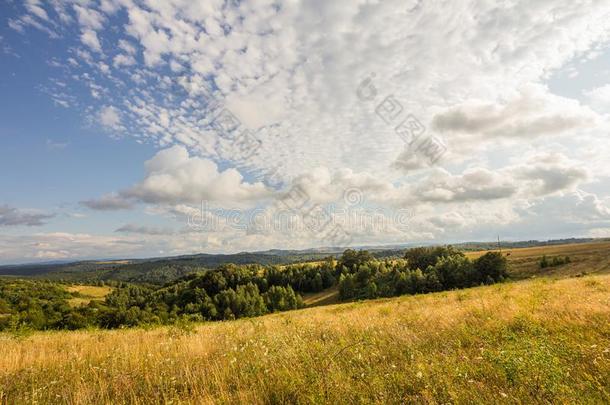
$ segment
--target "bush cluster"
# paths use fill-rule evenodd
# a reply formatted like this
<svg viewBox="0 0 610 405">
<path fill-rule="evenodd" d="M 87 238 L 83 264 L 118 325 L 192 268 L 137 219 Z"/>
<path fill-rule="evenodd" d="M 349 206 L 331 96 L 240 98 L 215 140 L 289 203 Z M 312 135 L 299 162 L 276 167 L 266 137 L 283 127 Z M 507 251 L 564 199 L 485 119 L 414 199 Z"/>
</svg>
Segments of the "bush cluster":
<svg viewBox="0 0 610 405">
<path fill-rule="evenodd" d="M 490 284 L 504 280 L 507 276 L 507 266 L 506 259 L 499 253 L 490 251 L 472 262 L 462 253 L 450 247 L 435 247 L 433 248 L 418 248 L 407 251 L 405 255 L 405 260 L 399 260 L 379 262 L 367 262 L 351 268 L 344 267 L 340 277 L 339 286 L 340 298 L 344 300 L 399 296 L 397 295 L 424 293 L 463 288 L 484 284 Z"/>
<path fill-rule="evenodd" d="M 570 257 L 568 256 L 556 256 L 549 260 L 545 254 L 540 260 L 539 263 L 539 267 L 542 269 L 550 267 L 555 267 L 570 263 L 571 261 Z"/>
</svg>

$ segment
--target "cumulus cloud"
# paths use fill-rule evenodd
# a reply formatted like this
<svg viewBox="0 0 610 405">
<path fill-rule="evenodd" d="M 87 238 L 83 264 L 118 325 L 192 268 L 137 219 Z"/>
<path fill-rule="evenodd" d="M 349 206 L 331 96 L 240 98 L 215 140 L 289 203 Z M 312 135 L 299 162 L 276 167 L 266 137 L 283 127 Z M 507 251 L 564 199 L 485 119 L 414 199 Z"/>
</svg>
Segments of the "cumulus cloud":
<svg viewBox="0 0 610 405">
<path fill-rule="evenodd" d="M 463 174 L 457 175 L 452 175 L 444 170 L 440 170 L 415 186 L 414 191 L 415 198 L 425 202 L 461 202 L 487 200 L 493 200 L 511 197 L 517 192 L 518 187 L 513 180 L 505 177 L 500 173 L 493 172 L 484 168 L 472 168 L 466 170 Z"/>
<path fill-rule="evenodd" d="M 221 172 L 215 163 L 207 159 L 191 156 L 185 147 L 177 145 L 159 152 L 152 158 L 145 163 L 146 176 L 142 181 L 118 193 L 105 196 L 98 200 L 85 201 L 82 203 L 92 209 L 107 210 L 130 208 L 132 203 L 137 201 L 149 204 L 158 205 L 199 204 L 203 201 L 216 202 L 238 206 L 250 205 L 269 197 L 274 193 L 261 182 L 248 183 L 236 169 L 227 169 Z"/>
<path fill-rule="evenodd" d="M 589 173 L 576 162 L 559 153 L 534 155 L 521 162 L 494 170 L 481 167 L 468 168 L 462 173 L 456 175 L 442 169 L 437 169 L 430 175 L 413 185 L 409 194 L 417 201 L 439 203 L 453 203 L 507 199 L 512 197 L 519 198 L 533 198 L 572 190 L 581 183 L 586 182 Z"/>
<path fill-rule="evenodd" d="M 355 173 L 347 169 L 331 173 L 327 168 L 319 168 L 307 174 L 298 177 L 290 184 L 303 190 L 312 201 L 326 203 L 340 201 L 346 190 L 356 189 L 362 194 L 362 198 L 377 203 L 388 203 L 394 205 L 415 205 L 423 203 L 460 203 L 480 201 L 489 201 L 516 198 L 533 198 L 560 192 L 570 191 L 588 179 L 588 172 L 576 162 L 559 153 L 550 154 L 546 153 L 531 156 L 522 161 L 493 170 L 485 167 L 470 167 L 459 173 L 455 174 L 441 168 L 434 169 L 419 179 L 401 183 L 393 183 L 366 173 Z"/>
<path fill-rule="evenodd" d="M 551 94 L 544 87 L 530 85 L 509 100 L 503 103 L 488 103 L 480 101 L 467 101 L 462 104 L 450 108 L 434 116 L 433 121 L 433 128 L 441 132 L 456 132 L 476 136 L 486 140 L 492 140 L 497 137 L 520 138 L 530 138 L 546 135 L 558 135 L 566 132 L 594 126 L 597 116 L 593 111 L 581 105 L 578 101 L 557 96 Z"/>
<path fill-rule="evenodd" d="M 610 225 L 610 201 L 607 199 L 600 199 L 597 195 L 579 190 L 563 195 L 535 201 L 527 210 L 526 216 L 537 216 L 543 220 L 548 216 L 560 219 L 563 221 L 580 224 L 588 222 L 605 222 L 606 225 Z"/>
<path fill-rule="evenodd" d="M 221 172 L 215 163 L 206 159 L 190 156 L 186 148 L 182 146 L 175 146 L 159 152 L 151 159 L 145 163 L 146 175 L 141 182 L 122 192 L 124 196 L 155 204 L 162 203 L 174 204 L 183 203 L 199 203 L 204 200 L 211 201 L 218 201 L 231 204 L 240 204 L 249 203 L 269 196 L 271 192 L 261 182 L 247 183 L 236 169 L 227 169 Z"/>
<path fill-rule="evenodd" d="M 50 20 L 47 13 L 38 0 L 26 0 L 25 5 L 26 9 L 32 14 L 38 18 L 42 20 L 46 21 Z"/>
<path fill-rule="evenodd" d="M 18 209 L 7 205 L 0 205 L 0 226 L 40 226 L 45 225 L 47 220 L 53 218 L 54 214 L 46 214 L 29 210 Z"/>
<path fill-rule="evenodd" d="M 533 158 L 524 165 L 508 170 L 514 175 L 516 179 L 524 182 L 527 192 L 536 195 L 546 195 L 555 193 L 561 191 L 569 191 L 573 189 L 580 183 L 584 182 L 588 177 L 588 172 L 576 162 L 571 161 L 561 154 L 545 154 Z"/>
</svg>

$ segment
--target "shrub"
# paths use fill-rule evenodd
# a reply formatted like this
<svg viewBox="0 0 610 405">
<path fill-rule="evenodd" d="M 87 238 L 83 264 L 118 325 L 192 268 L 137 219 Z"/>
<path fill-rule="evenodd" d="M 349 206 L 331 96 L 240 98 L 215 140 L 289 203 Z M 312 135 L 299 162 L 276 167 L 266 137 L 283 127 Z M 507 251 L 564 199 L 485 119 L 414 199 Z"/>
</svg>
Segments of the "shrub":
<svg viewBox="0 0 610 405">
<path fill-rule="evenodd" d="M 350 271 L 355 271 L 365 264 L 374 260 L 373 256 L 369 252 L 365 250 L 355 251 L 357 250 L 347 249 L 343 253 L 340 259 L 339 259 L 337 267 L 340 269 L 344 267 Z"/>
<path fill-rule="evenodd" d="M 430 266 L 434 266 L 439 259 L 454 256 L 464 256 L 464 254 L 451 246 L 439 246 L 437 247 L 423 247 L 413 248 L 406 251 L 404 257 L 408 262 L 410 268 L 414 269 L 418 268 L 424 271 Z"/>
<path fill-rule="evenodd" d="M 571 261 L 570 257 L 568 256 L 560 257 L 562 256 L 557 256 L 553 257 L 550 261 L 545 255 L 540 259 L 539 263 L 539 267 L 542 269 L 549 267 L 554 267 L 559 266 L 570 263 Z"/>
<path fill-rule="evenodd" d="M 506 258 L 500 252 L 488 252 L 474 261 L 474 268 L 476 273 L 477 281 L 480 283 L 498 282 L 504 280 L 508 274 L 507 270 L 508 266 Z"/>
</svg>

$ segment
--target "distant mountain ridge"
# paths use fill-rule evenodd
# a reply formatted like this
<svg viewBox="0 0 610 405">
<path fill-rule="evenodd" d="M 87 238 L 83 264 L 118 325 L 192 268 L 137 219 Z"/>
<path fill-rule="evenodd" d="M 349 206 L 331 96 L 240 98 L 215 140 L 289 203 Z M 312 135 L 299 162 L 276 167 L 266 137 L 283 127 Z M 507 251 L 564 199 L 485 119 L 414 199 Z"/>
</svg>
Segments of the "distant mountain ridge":
<svg viewBox="0 0 610 405">
<path fill-rule="evenodd" d="M 108 280 L 162 284 L 193 272 L 216 268 L 224 264 L 236 264 L 283 265 L 295 263 L 321 260 L 329 256 L 337 257 L 347 248 L 343 247 L 322 247 L 299 250 L 272 249 L 263 251 L 228 254 L 211 254 L 203 253 L 187 255 L 141 259 L 113 259 L 85 260 L 69 262 L 59 261 L 0 266 L 0 276 L 33 277 L 80 282 L 91 282 Z M 404 250 L 415 246 L 435 245 L 435 243 L 407 243 L 401 244 L 378 246 L 358 246 L 349 248 L 367 250 L 380 258 L 400 257 Z M 513 248 L 591 242 L 597 240 L 590 238 L 572 238 L 544 241 L 535 240 L 512 242 L 500 242 L 500 248 Z M 465 242 L 452 245 L 463 250 L 489 250 L 498 248 L 498 242 Z"/>
</svg>

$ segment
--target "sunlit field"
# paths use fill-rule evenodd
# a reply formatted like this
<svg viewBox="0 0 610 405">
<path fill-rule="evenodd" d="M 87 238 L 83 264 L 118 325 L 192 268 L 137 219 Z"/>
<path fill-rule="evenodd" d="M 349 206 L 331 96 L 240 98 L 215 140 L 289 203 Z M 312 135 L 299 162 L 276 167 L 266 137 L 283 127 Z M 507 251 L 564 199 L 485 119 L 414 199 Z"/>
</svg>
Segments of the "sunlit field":
<svg viewBox="0 0 610 405">
<path fill-rule="evenodd" d="M 319 307 L 244 320 L 158 328 L 111 331 L 47 332 L 24 336 L 2 335 L 0 347 L 0 397 L 3 403 L 237 403 L 529 403 L 533 401 L 551 403 L 602 403 L 610 401 L 610 275 L 562 278 L 536 279 L 457 291 Z"/>
<path fill-rule="evenodd" d="M 70 305 L 75 306 L 88 304 L 91 300 L 103 300 L 105 296 L 111 292 L 112 288 L 105 286 L 74 285 L 66 288 L 67 291 L 71 293 L 76 293 L 74 298 L 69 300 Z"/>
<path fill-rule="evenodd" d="M 548 276 L 559 277 L 571 275 L 578 275 L 602 273 L 606 273 L 610 272 L 610 242 L 604 241 L 600 242 L 559 245 L 542 246 L 526 248 L 512 249 L 503 249 L 503 252 L 507 257 L 509 264 L 512 279 L 521 278 L 525 278 L 535 276 Z M 539 262 L 543 254 L 550 258 L 557 256 L 563 256 L 568 255 L 572 261 L 569 265 L 540 269 Z M 483 252 L 470 252 L 465 255 L 474 258 L 480 256 Z"/>
</svg>

